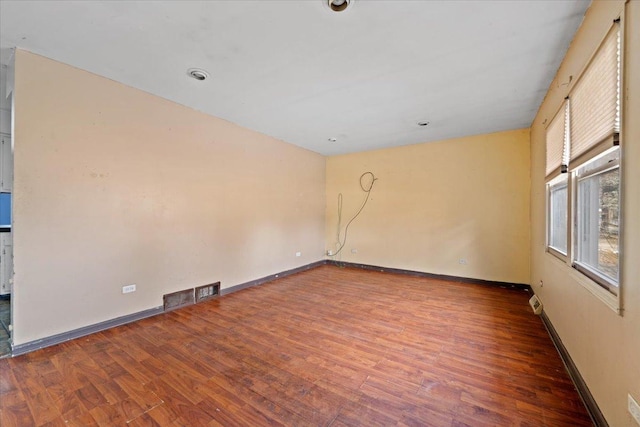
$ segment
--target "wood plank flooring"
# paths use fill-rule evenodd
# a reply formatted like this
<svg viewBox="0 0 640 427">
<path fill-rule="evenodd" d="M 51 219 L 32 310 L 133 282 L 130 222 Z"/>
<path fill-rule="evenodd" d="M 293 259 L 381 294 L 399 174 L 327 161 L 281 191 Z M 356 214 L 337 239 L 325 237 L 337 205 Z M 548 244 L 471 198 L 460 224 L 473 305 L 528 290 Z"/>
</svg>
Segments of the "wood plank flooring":
<svg viewBox="0 0 640 427">
<path fill-rule="evenodd" d="M 15 358 L 0 360 L 0 426 L 13 426 L 323 426 L 587 426 L 592 424 L 539 318 L 529 310 L 527 292 L 329 266 L 324 266 L 270 283 Z"/>
</svg>

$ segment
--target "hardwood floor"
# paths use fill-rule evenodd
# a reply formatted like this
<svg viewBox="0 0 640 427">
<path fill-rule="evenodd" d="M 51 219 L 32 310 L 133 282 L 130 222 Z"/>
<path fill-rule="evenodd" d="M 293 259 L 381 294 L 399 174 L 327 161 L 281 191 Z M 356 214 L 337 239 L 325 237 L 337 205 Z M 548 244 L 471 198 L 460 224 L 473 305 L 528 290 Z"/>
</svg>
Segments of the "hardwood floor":
<svg viewBox="0 0 640 427">
<path fill-rule="evenodd" d="M 0 359 L 0 426 L 259 426 L 263 425 L 316 426 L 580 426 L 593 425 L 539 318 L 530 311 L 527 292 L 329 266 L 324 266 L 193 306 L 10 359 Z"/>
</svg>

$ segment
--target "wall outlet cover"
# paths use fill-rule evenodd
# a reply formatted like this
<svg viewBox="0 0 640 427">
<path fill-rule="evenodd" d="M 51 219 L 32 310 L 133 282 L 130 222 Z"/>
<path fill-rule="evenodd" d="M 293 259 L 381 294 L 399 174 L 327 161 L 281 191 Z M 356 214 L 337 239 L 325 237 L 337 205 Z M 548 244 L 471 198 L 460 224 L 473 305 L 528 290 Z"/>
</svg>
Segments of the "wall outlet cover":
<svg viewBox="0 0 640 427">
<path fill-rule="evenodd" d="M 122 292 L 123 294 L 135 292 L 136 290 L 136 285 L 134 284 L 130 284 L 132 285 L 126 285 L 122 287 Z"/>
</svg>

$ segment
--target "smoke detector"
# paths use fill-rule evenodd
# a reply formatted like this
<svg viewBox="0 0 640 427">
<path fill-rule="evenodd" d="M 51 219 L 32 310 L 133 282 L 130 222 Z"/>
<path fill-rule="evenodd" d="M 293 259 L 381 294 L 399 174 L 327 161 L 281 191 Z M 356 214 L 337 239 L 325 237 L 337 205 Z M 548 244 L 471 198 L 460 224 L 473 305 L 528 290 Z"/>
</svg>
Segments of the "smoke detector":
<svg viewBox="0 0 640 427">
<path fill-rule="evenodd" d="M 331 11 L 336 12 L 342 12 L 346 10 L 352 5 L 355 0 L 324 0 Z"/>
</svg>

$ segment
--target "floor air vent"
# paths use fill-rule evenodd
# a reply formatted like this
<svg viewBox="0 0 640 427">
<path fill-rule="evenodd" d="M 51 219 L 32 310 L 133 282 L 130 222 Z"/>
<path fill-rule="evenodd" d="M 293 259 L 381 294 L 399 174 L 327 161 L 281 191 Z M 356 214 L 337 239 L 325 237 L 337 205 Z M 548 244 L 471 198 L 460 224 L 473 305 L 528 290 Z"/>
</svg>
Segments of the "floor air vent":
<svg viewBox="0 0 640 427">
<path fill-rule="evenodd" d="M 535 295 L 534 295 L 530 298 L 529 303 L 532 309 L 536 315 L 540 315 L 542 312 L 543 308 L 542 303 L 539 298 Z"/>
<path fill-rule="evenodd" d="M 194 304 L 194 289 L 188 289 L 186 290 L 180 291 L 164 295 L 163 297 L 164 305 L 164 311 L 168 311 L 187 306 Z"/>
<path fill-rule="evenodd" d="M 195 288 L 195 298 L 197 303 L 211 299 L 219 295 L 220 293 L 220 281 L 212 284 L 201 286 Z"/>
</svg>

